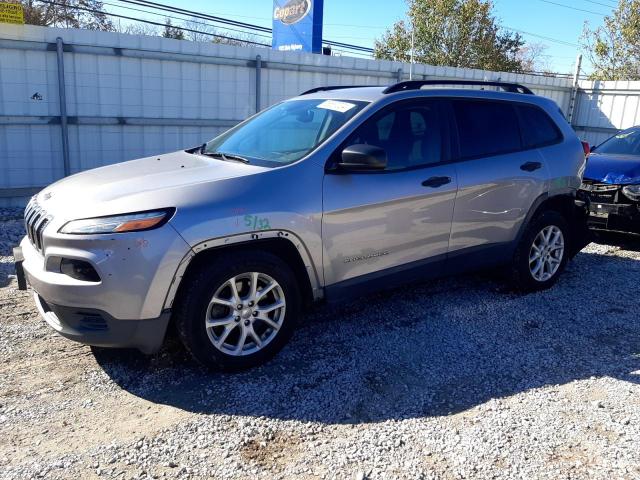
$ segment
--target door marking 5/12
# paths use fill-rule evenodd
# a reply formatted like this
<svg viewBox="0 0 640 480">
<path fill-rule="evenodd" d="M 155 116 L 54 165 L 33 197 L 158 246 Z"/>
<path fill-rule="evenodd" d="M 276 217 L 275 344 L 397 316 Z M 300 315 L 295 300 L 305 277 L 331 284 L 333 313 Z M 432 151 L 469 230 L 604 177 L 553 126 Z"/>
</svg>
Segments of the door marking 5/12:
<svg viewBox="0 0 640 480">
<path fill-rule="evenodd" d="M 255 215 L 244 215 L 244 222 L 245 226 L 250 227 L 254 230 L 265 230 L 270 228 L 269 218 L 265 217 L 259 217 Z"/>
</svg>

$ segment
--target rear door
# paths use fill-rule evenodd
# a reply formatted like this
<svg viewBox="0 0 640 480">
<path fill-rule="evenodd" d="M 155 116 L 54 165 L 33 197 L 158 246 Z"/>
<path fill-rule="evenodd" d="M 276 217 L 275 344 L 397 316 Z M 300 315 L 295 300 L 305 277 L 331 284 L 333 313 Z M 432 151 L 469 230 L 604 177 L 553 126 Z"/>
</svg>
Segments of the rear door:
<svg viewBox="0 0 640 480">
<path fill-rule="evenodd" d="M 538 150 L 525 144 L 522 137 L 519 121 L 519 114 L 513 102 L 478 99 L 451 99 L 450 104 L 456 126 L 457 140 L 457 158 L 458 192 L 455 205 L 450 243 L 450 256 L 454 257 L 458 254 L 493 247 L 493 252 L 497 258 L 508 253 L 504 246 L 515 239 L 519 228 L 537 197 L 547 190 L 546 183 L 547 173 L 543 157 Z M 489 264 L 497 259 L 489 251 L 483 256 L 477 256 Z"/>
<path fill-rule="evenodd" d="M 437 99 L 412 100 L 390 105 L 361 125 L 336 151 L 335 158 L 347 145 L 360 144 L 375 145 L 385 149 L 389 161 L 384 171 L 366 172 L 327 171 L 323 185 L 323 221 L 322 234 L 324 247 L 325 280 L 328 285 L 335 283 L 380 276 L 412 267 L 430 260 L 444 259 L 447 251 L 457 184 L 455 166 L 446 162 L 450 155 L 450 143 L 447 122 L 443 122 L 442 102 Z M 433 262 L 424 273 L 438 274 L 440 265 Z"/>
</svg>

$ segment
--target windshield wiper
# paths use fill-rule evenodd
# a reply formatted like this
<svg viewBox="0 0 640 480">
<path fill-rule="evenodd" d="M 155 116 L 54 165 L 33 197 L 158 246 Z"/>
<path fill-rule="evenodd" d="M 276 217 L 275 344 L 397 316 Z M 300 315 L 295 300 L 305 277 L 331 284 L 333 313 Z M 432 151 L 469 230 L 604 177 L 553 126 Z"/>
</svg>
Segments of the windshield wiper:
<svg viewBox="0 0 640 480">
<path fill-rule="evenodd" d="M 218 158 L 227 161 L 235 161 L 247 164 L 251 163 L 249 160 L 241 156 L 233 154 L 221 152 L 206 152 L 203 147 L 200 152 L 201 154 L 209 156 L 214 158 Z"/>
</svg>

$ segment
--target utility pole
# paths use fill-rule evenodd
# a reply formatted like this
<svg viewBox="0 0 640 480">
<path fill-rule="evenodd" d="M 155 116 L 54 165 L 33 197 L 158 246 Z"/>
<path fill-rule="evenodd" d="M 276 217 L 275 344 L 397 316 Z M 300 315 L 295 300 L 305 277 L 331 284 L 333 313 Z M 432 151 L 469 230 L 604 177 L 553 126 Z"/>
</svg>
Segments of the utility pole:
<svg viewBox="0 0 640 480">
<path fill-rule="evenodd" d="M 574 119 L 575 107 L 577 99 L 582 59 L 582 55 L 580 53 L 576 59 L 576 65 L 573 78 L 573 82 L 570 99 L 568 115 L 568 120 L 573 127 L 574 123 Z"/>
</svg>

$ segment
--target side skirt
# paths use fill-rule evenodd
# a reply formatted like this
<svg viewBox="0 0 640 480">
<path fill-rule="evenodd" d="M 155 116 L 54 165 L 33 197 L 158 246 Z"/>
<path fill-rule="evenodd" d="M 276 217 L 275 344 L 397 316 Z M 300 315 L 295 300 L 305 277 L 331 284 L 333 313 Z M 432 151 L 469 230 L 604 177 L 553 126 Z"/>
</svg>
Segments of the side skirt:
<svg viewBox="0 0 640 480">
<path fill-rule="evenodd" d="M 507 264 L 513 255 L 515 243 L 500 243 L 487 246 L 474 247 L 390 268 L 342 281 L 325 287 L 325 298 L 328 303 L 337 303 L 351 301 L 363 296 L 417 282 L 423 282 L 434 279 Z"/>
</svg>

